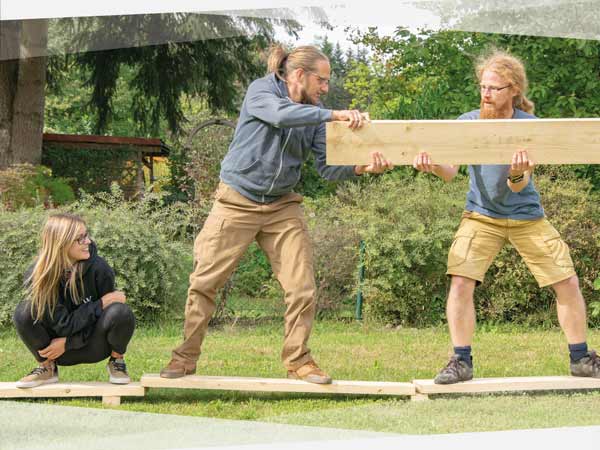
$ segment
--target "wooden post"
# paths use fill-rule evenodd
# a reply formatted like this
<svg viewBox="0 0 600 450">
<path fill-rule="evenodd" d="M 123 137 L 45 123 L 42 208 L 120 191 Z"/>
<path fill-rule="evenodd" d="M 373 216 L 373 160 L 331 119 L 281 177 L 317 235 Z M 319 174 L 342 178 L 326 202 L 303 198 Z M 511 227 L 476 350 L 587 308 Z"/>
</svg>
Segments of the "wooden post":
<svg viewBox="0 0 600 450">
<path fill-rule="evenodd" d="M 103 395 L 102 400 L 103 405 L 108 406 L 119 406 L 121 402 L 121 397 L 119 396 L 104 396 Z"/>
<path fill-rule="evenodd" d="M 137 152 L 136 171 L 136 193 L 140 199 L 143 195 L 145 190 L 144 176 L 143 167 L 143 153 L 140 151 Z"/>
<path fill-rule="evenodd" d="M 150 156 L 149 159 L 149 164 L 150 178 L 150 182 L 151 184 L 155 182 L 154 170 L 154 166 L 153 162 L 154 160 L 153 156 Z"/>
<path fill-rule="evenodd" d="M 411 396 L 411 401 L 417 402 L 430 400 L 429 399 L 429 397 L 427 394 L 417 393 Z"/>
</svg>

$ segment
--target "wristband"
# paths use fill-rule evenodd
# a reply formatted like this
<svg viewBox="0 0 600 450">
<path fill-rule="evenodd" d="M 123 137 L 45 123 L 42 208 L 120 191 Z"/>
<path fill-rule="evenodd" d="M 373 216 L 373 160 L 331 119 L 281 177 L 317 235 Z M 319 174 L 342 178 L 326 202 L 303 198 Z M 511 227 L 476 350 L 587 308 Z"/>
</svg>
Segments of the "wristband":
<svg viewBox="0 0 600 450">
<path fill-rule="evenodd" d="M 508 179 L 509 181 L 514 184 L 521 182 L 524 178 L 524 174 L 519 174 L 521 175 L 511 176 L 509 174 Z"/>
</svg>

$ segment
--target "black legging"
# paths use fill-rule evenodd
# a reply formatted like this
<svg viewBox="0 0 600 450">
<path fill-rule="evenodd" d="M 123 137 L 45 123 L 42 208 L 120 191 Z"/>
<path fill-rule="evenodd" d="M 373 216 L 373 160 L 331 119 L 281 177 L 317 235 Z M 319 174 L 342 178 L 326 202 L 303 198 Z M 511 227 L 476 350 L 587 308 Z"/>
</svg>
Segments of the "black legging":
<svg viewBox="0 0 600 450">
<path fill-rule="evenodd" d="M 121 303 L 111 303 L 102 313 L 95 325 L 93 333 L 85 346 L 81 348 L 67 351 L 56 360 L 57 365 L 68 366 L 83 363 L 95 363 L 107 358 L 114 351 L 123 355 L 126 351 L 127 346 L 133 334 L 135 326 L 135 319 L 133 313 L 128 305 Z M 49 346 L 52 339 L 58 337 L 53 331 L 46 328 L 39 322 L 35 323 L 31 315 L 30 306 L 27 302 L 21 302 L 16 308 L 13 319 L 18 335 L 39 363 L 47 359 L 42 357 L 37 352 Z"/>
</svg>

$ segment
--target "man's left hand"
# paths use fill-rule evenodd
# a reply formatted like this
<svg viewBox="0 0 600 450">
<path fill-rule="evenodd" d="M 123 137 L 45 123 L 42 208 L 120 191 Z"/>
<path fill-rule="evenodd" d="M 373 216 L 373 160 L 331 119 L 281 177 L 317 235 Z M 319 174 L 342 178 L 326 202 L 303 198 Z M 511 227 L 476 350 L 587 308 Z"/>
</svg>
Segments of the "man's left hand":
<svg viewBox="0 0 600 450">
<path fill-rule="evenodd" d="M 52 339 L 50 345 L 43 349 L 38 352 L 41 356 L 50 360 L 55 360 L 65 353 L 66 337 L 61 337 Z"/>
<path fill-rule="evenodd" d="M 514 153 L 512 158 L 510 170 L 510 176 L 516 176 L 523 175 L 527 171 L 531 172 L 535 165 L 529 158 L 526 150 L 519 150 Z"/>
<path fill-rule="evenodd" d="M 367 173 L 380 174 L 385 172 L 394 168 L 393 164 L 390 161 L 386 160 L 383 154 L 379 152 L 371 152 L 371 164 L 365 165 L 355 166 L 355 171 L 356 175 L 362 175 L 363 173 Z"/>
</svg>

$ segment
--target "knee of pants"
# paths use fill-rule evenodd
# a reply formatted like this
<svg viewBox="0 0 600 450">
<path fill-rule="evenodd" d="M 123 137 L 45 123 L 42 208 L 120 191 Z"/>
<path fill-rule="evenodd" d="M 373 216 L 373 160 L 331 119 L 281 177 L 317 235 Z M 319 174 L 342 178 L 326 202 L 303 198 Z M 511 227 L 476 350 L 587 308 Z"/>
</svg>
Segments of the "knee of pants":
<svg viewBox="0 0 600 450">
<path fill-rule="evenodd" d="M 288 303 L 292 304 L 296 307 L 303 311 L 306 311 L 316 307 L 316 297 L 314 292 L 306 292 L 301 295 L 291 296 L 287 299 L 286 299 Z"/>
<path fill-rule="evenodd" d="M 13 322 L 18 332 L 19 331 L 32 327 L 34 323 L 34 320 L 31 314 L 31 305 L 27 302 L 20 302 L 17 306 L 14 312 L 13 317 Z"/>
<path fill-rule="evenodd" d="M 102 320 L 110 326 L 124 326 L 135 327 L 135 317 L 129 305 L 122 303 L 112 303 L 103 311 L 103 315 Z"/>
</svg>

